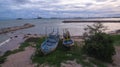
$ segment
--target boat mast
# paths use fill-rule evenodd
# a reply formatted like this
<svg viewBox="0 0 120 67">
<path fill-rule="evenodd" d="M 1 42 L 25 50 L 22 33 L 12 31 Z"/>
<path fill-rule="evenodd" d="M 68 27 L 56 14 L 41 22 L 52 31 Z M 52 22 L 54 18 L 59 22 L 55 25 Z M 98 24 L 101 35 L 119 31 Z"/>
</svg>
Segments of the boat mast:
<svg viewBox="0 0 120 67">
<path fill-rule="evenodd" d="M 45 27 L 45 36 L 47 39 L 47 27 Z"/>
</svg>

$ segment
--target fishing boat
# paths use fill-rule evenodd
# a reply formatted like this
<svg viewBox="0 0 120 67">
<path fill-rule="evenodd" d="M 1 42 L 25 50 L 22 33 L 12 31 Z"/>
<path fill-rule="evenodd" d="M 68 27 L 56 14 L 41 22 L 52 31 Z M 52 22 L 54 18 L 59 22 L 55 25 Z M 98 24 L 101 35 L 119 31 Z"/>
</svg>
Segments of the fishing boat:
<svg viewBox="0 0 120 67">
<path fill-rule="evenodd" d="M 40 48 L 41 48 L 41 52 L 45 55 L 50 53 L 55 50 L 58 45 L 59 41 L 59 36 L 58 32 L 54 34 L 54 32 L 50 34 L 49 35 L 46 39 L 41 45 Z"/>
<path fill-rule="evenodd" d="M 64 30 L 63 31 L 63 45 L 66 47 L 70 47 L 74 45 L 74 42 L 71 38 L 69 31 L 66 29 Z"/>
</svg>

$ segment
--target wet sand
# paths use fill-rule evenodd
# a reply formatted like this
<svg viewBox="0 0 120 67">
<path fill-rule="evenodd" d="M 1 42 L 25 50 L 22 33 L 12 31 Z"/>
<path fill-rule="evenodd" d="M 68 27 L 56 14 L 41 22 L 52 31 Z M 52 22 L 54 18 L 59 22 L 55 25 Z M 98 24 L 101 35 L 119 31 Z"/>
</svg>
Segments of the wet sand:
<svg viewBox="0 0 120 67">
<path fill-rule="evenodd" d="M 25 34 L 16 34 L 18 35 L 11 34 L 13 35 L 10 34 L 12 38 L 12 39 L 9 40 L 11 41 L 4 43 L 6 44 L 1 45 L 0 48 L 0 56 L 4 54 L 6 51 L 11 50 L 17 49 L 20 45 L 22 43 L 28 38 L 31 37 L 41 37 L 43 35 L 35 34 L 29 34 L 31 35 Z"/>
<path fill-rule="evenodd" d="M 0 47 L 0 51 L 1 51 L 0 55 L 1 55 L 5 52 L 9 50 L 13 50 L 19 47 L 20 44 L 26 40 L 22 38 L 25 36 L 22 34 L 21 35 L 17 35 L 17 37 L 12 36 L 12 40 L 11 38 L 10 41 L 6 43 L 1 46 Z"/>
</svg>

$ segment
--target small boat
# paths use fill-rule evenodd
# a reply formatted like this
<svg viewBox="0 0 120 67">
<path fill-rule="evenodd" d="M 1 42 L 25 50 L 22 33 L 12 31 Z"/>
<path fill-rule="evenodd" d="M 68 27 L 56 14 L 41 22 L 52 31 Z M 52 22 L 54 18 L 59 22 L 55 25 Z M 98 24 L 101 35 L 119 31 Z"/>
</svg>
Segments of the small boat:
<svg viewBox="0 0 120 67">
<path fill-rule="evenodd" d="M 68 31 L 66 28 L 64 32 L 63 30 L 63 45 L 66 47 L 70 47 L 74 45 L 74 41 L 71 39 L 69 31 Z"/>
<path fill-rule="evenodd" d="M 41 52 L 45 55 L 50 53 L 55 50 L 58 45 L 59 41 L 59 36 L 58 32 L 54 34 L 53 35 L 54 32 L 50 34 L 49 35 L 45 41 L 41 44 L 40 49 L 41 47 Z"/>
</svg>

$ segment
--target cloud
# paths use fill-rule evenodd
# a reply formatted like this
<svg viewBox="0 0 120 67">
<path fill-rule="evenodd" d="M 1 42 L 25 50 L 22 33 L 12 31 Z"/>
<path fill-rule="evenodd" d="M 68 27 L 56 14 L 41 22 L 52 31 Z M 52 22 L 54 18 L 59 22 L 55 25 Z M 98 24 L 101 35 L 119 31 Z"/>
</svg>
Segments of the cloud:
<svg viewBox="0 0 120 67">
<path fill-rule="evenodd" d="M 85 16 L 119 16 L 120 14 L 120 0 L 0 0 L 0 9 L 1 7 L 0 13 L 0 17 L 14 17 L 12 18 L 19 17 L 24 17 L 28 18 L 31 17 L 35 17 L 39 15 L 40 16 L 44 17 L 48 17 L 49 14 L 49 17 L 54 17 L 59 15 L 60 17 L 69 16 L 74 17 L 78 16 L 76 17 L 82 16 L 80 17 Z"/>
<path fill-rule="evenodd" d="M 22 4 L 29 3 L 31 1 L 27 0 L 14 0 L 12 1 L 18 4 Z"/>
<path fill-rule="evenodd" d="M 104 2 L 109 0 L 94 0 L 97 2 Z"/>
</svg>

